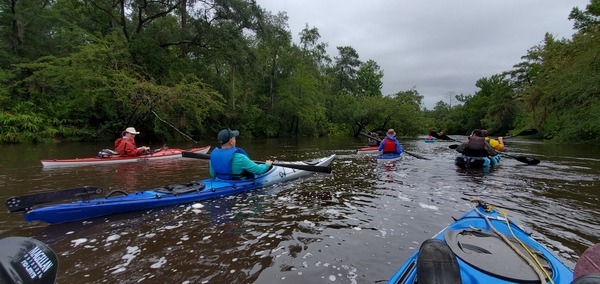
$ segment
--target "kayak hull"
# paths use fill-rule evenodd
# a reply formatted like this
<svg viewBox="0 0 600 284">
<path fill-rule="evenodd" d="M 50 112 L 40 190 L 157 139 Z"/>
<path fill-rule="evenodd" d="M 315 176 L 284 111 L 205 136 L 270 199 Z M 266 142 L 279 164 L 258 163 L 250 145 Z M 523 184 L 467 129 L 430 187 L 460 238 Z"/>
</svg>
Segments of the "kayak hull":
<svg viewBox="0 0 600 284">
<path fill-rule="evenodd" d="M 460 155 L 455 158 L 455 163 L 458 167 L 463 168 L 476 168 L 474 169 L 482 168 L 489 168 L 494 167 L 501 162 L 501 158 L 500 154 L 490 157 L 475 157 Z"/>
<path fill-rule="evenodd" d="M 515 243 L 515 247 L 521 247 L 516 242 L 516 238 L 524 243 L 530 250 L 536 252 L 538 260 L 544 264 L 555 283 L 570 283 L 573 278 L 573 272 L 547 249 L 533 239 L 517 225 L 511 221 L 507 226 L 506 219 L 498 211 L 494 210 L 487 212 L 480 206 L 468 212 L 432 238 L 441 241 L 449 247 L 458 265 L 459 271 L 452 272 L 451 269 L 428 269 L 427 262 L 432 261 L 424 256 L 419 260 L 419 255 L 426 242 L 410 257 L 390 279 L 388 283 L 417 283 L 418 274 L 423 278 L 419 283 L 426 283 L 425 278 L 450 279 L 452 275 L 460 277 L 462 283 L 534 283 L 538 278 L 533 269 L 494 233 L 484 218 L 476 210 L 488 218 L 495 229 Z M 509 227 L 514 232 L 514 236 L 509 232 Z M 489 231 L 491 235 L 484 235 Z M 424 270 L 419 273 L 420 267 Z"/>
<path fill-rule="evenodd" d="M 385 153 L 387 154 L 383 154 L 377 155 L 377 161 L 380 162 L 387 162 L 396 161 L 402 159 L 403 155 L 403 153 L 397 154 L 399 153 Z"/>
<path fill-rule="evenodd" d="M 110 164 L 132 162 L 138 162 L 152 160 L 158 160 L 180 158 L 183 151 L 205 154 L 210 150 L 211 146 L 204 146 L 206 147 L 194 148 L 186 150 L 173 148 L 174 149 L 162 149 L 159 151 L 149 154 L 132 157 L 113 156 L 100 158 L 100 157 L 81 158 L 67 159 L 63 159 L 41 160 L 43 167 L 53 167 L 70 166 L 89 165 Z"/>
<path fill-rule="evenodd" d="M 256 189 L 302 177 L 312 173 L 309 171 L 286 168 L 282 166 L 274 166 L 267 172 L 257 176 L 252 180 L 224 180 L 216 178 L 212 178 L 201 180 L 188 184 L 174 185 L 122 195 L 112 196 L 87 200 L 36 207 L 26 212 L 24 217 L 26 221 L 41 221 L 52 224 L 69 222 L 116 214 L 150 209 L 167 206 L 194 202 Z M 292 164 L 301 164 L 319 166 L 328 166 L 334 160 L 335 155 L 306 162 L 288 162 Z M 277 162 L 281 164 L 286 162 Z"/>
<path fill-rule="evenodd" d="M 372 146 L 370 147 L 366 147 L 357 149 L 357 154 L 377 154 L 379 153 L 378 146 Z"/>
</svg>

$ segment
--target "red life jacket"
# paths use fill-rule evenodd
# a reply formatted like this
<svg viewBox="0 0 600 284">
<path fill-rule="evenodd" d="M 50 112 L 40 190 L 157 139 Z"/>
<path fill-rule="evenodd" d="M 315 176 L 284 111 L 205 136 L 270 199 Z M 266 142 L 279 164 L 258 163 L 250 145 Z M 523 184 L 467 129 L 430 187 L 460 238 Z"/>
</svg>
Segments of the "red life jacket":
<svg viewBox="0 0 600 284">
<path fill-rule="evenodd" d="M 383 141 L 384 145 L 383 149 L 383 153 L 387 153 L 391 152 L 396 153 L 397 151 L 396 142 L 390 139 L 385 138 Z"/>
</svg>

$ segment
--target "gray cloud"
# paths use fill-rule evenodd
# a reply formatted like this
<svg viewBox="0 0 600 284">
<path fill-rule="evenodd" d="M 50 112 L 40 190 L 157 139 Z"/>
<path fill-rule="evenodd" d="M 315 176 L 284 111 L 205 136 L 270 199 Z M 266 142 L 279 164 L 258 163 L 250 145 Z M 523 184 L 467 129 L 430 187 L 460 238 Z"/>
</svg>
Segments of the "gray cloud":
<svg viewBox="0 0 600 284">
<path fill-rule="evenodd" d="M 299 42 L 298 35 L 306 25 L 318 28 L 321 35 L 321 41 L 329 44 L 328 51 L 330 56 L 338 56 L 336 46 L 351 46 L 357 50 L 362 61 L 375 60 L 384 72 L 383 93 L 390 94 L 415 88 L 424 96 L 425 107 L 431 108 L 440 100 L 447 101 L 448 92 L 471 94 L 477 91 L 475 84 L 478 79 L 510 70 L 531 47 L 542 43 L 546 31 L 558 38 L 571 38 L 573 24 L 567 17 L 574 6 L 584 10 L 590 0 L 511 0 L 499 1 L 471 0 L 453 1 L 431 0 L 410 1 L 404 0 L 374 0 L 370 1 L 342 0 L 257 0 L 258 5 L 275 14 L 280 11 L 285 11 L 289 17 L 289 25 L 295 42 Z"/>
</svg>

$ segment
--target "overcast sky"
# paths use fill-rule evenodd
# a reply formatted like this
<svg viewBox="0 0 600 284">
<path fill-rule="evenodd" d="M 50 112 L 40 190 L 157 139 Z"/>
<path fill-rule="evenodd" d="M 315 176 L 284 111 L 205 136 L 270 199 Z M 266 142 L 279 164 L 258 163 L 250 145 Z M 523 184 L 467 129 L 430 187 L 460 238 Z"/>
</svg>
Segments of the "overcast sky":
<svg viewBox="0 0 600 284">
<path fill-rule="evenodd" d="M 473 94 L 479 89 L 474 85 L 478 79 L 510 70 L 530 48 L 541 43 L 546 32 L 553 34 L 556 38 L 572 38 L 574 23 L 567 18 L 574 6 L 584 10 L 590 0 L 505 0 L 501 1 L 475 0 L 450 1 L 446 0 L 294 0 L 257 0 L 258 5 L 274 14 L 284 10 L 289 18 L 288 22 L 295 43 L 299 42 L 298 35 L 306 25 L 317 28 L 321 36 L 321 41 L 328 44 L 328 53 L 331 58 L 338 56 L 337 46 L 350 46 L 356 49 L 363 63 L 372 58 L 383 70 L 383 93 L 387 95 L 415 88 L 424 98 L 424 105 L 430 109 L 441 99 L 449 104 L 449 94 Z"/>
</svg>

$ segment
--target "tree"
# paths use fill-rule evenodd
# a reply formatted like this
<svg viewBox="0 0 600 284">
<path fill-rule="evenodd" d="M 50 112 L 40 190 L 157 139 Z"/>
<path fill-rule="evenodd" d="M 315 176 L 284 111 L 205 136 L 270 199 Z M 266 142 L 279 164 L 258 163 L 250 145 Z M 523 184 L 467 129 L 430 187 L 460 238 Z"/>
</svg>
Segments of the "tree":
<svg viewBox="0 0 600 284">
<path fill-rule="evenodd" d="M 360 64 L 359 70 L 357 71 L 356 78 L 357 83 L 358 87 L 356 95 L 361 96 L 372 96 L 381 97 L 382 93 L 381 91 L 383 84 L 381 80 L 384 75 L 379 66 L 376 62 L 372 60 L 368 60 L 367 62 Z"/>
</svg>

